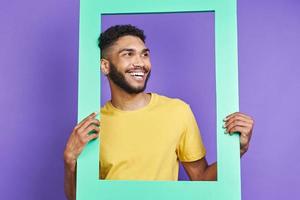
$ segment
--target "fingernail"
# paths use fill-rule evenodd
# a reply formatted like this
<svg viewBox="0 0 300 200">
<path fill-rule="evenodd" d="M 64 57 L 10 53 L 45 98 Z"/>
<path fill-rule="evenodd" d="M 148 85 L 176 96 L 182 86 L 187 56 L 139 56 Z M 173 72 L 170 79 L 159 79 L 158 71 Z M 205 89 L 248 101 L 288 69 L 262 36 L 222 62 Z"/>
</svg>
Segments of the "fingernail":
<svg viewBox="0 0 300 200">
<path fill-rule="evenodd" d="M 99 113 L 101 112 L 97 111 L 93 113 L 97 116 L 98 114 L 99 116 Z"/>
</svg>

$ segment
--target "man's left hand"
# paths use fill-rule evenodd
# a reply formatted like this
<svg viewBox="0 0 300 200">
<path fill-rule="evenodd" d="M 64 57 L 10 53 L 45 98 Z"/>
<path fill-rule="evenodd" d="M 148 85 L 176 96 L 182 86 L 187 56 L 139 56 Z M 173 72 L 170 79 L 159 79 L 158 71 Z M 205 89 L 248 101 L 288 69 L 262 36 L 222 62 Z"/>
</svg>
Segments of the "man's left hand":
<svg viewBox="0 0 300 200">
<path fill-rule="evenodd" d="M 227 116 L 224 120 L 225 123 L 224 128 L 226 129 L 226 133 L 232 134 L 236 132 L 240 133 L 240 156 L 243 156 L 244 154 L 248 150 L 254 124 L 254 120 L 249 116 L 240 112 L 236 112 Z"/>
</svg>

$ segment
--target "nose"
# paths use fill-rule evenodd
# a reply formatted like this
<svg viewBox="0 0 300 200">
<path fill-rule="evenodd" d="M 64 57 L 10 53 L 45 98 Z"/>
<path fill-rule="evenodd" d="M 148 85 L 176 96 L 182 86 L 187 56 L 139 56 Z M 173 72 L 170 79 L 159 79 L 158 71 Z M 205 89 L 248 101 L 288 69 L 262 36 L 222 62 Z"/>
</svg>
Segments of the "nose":
<svg viewBox="0 0 300 200">
<path fill-rule="evenodd" d="M 143 58 L 139 55 L 136 55 L 134 61 L 133 65 L 135 66 L 133 67 L 144 67 L 145 65 Z"/>
</svg>

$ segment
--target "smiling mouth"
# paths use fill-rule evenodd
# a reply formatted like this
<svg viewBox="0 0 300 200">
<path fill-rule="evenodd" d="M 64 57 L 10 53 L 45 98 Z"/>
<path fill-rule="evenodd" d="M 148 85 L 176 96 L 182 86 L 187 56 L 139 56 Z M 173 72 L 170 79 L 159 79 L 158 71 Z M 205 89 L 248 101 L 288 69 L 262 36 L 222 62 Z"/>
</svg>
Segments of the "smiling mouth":
<svg viewBox="0 0 300 200">
<path fill-rule="evenodd" d="M 139 80 L 143 80 L 145 75 L 145 72 L 130 72 L 129 75 L 130 73 L 130 77 L 131 75 L 134 79 Z"/>
<path fill-rule="evenodd" d="M 127 72 L 134 80 L 141 81 L 145 80 L 145 79 L 147 72 L 148 71 L 141 69 L 137 69 L 139 70 L 131 70 Z"/>
</svg>

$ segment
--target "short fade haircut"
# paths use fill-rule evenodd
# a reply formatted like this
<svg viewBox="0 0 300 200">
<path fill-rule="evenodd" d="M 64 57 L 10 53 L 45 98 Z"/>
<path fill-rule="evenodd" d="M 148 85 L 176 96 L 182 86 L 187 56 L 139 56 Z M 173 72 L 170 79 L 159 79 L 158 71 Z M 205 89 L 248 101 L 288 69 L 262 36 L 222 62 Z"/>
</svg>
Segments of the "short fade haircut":
<svg viewBox="0 0 300 200">
<path fill-rule="evenodd" d="M 100 34 L 99 38 L 98 39 L 98 45 L 101 51 L 101 58 L 105 57 L 106 53 L 106 50 L 116 42 L 120 37 L 125 36 L 135 36 L 139 38 L 145 43 L 146 36 L 144 35 L 144 31 L 130 24 L 125 24 L 127 25 L 118 25 L 112 26 Z"/>
</svg>

